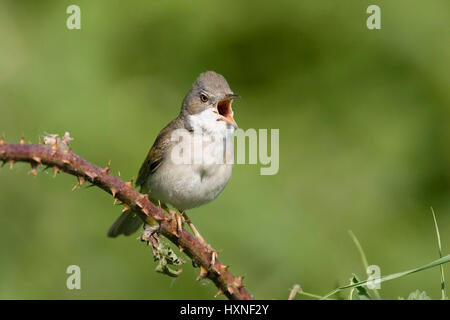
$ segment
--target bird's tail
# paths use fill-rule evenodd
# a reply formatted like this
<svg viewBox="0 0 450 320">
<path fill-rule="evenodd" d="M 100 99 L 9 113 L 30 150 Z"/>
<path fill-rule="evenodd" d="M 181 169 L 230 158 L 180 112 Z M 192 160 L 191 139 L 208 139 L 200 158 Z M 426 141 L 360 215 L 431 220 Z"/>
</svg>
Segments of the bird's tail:
<svg viewBox="0 0 450 320">
<path fill-rule="evenodd" d="M 110 228 L 107 233 L 108 237 L 116 237 L 121 234 L 123 234 L 127 236 L 132 234 L 138 230 L 143 224 L 143 222 L 141 218 L 130 210 L 123 212 L 117 219 Z"/>
</svg>

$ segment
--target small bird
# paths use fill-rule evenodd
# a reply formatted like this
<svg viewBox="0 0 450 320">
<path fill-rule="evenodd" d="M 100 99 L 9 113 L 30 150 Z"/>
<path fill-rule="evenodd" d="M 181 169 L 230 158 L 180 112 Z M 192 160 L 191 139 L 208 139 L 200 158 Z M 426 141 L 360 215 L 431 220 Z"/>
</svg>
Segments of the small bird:
<svg viewBox="0 0 450 320">
<path fill-rule="evenodd" d="M 226 159 L 234 159 L 233 141 L 232 137 L 234 130 L 238 127 L 233 117 L 232 105 L 233 99 L 240 97 L 231 90 L 225 78 L 221 75 L 212 71 L 208 71 L 199 75 L 182 102 L 181 111 L 177 117 L 161 130 L 140 169 L 136 183 L 142 193 L 147 193 L 151 201 L 158 203 L 176 219 L 178 233 L 182 230 L 183 220 L 187 222 L 197 238 L 205 244 L 204 240 L 187 216 L 185 211 L 205 204 L 215 199 L 224 189 L 232 175 L 232 162 Z M 135 232 L 144 223 L 139 216 L 129 211 L 124 211 L 108 231 L 108 236 L 115 237 L 121 234 L 129 235 Z M 180 155 L 185 156 L 183 163 L 173 160 Z M 200 157 L 202 161 L 198 161 L 196 150 L 200 150 Z M 167 205 L 173 206 L 178 212 L 170 210 Z M 196 149 L 199 145 L 203 148 Z"/>
</svg>

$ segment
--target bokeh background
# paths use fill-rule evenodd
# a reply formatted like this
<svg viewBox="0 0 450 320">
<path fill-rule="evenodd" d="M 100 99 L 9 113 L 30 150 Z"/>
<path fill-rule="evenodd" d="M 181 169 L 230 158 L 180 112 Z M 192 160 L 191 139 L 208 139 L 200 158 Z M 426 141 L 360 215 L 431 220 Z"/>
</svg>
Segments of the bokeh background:
<svg viewBox="0 0 450 320">
<path fill-rule="evenodd" d="M 359 255 L 347 232 L 351 229 L 358 236 L 371 264 L 379 265 L 383 275 L 424 265 L 439 257 L 430 206 L 437 212 L 445 254 L 450 251 L 450 66 L 450 3 L 446 0 L 349 1 L 192 1 L 0 1 L 0 133 L 5 132 L 8 142 L 18 142 L 23 132 L 27 141 L 35 143 L 42 134 L 71 132 L 74 152 L 103 167 L 111 159 L 113 171 L 128 179 L 135 176 L 158 131 L 178 114 L 181 100 L 199 73 L 211 69 L 223 74 L 241 98 L 234 105 L 235 117 L 241 128 L 280 128 L 280 171 L 275 176 L 260 176 L 259 165 L 238 165 L 226 190 L 217 200 L 189 213 L 204 237 L 223 252 L 219 255 L 233 273 L 246 275 L 247 288 L 260 299 L 286 299 L 293 284 L 299 283 L 306 292 L 324 294 L 347 281 L 353 272 L 364 278 Z M 76 178 L 62 174 L 53 179 L 51 172 L 28 176 L 29 165 L 19 164 L 11 171 L 6 166 L 0 170 L 0 298 L 85 299 L 210 299 L 217 290 L 210 282 L 195 283 L 198 270 L 185 263 L 183 274 L 175 280 L 155 272 L 151 251 L 133 237 L 108 238 L 105 233 L 122 208 L 112 205 L 112 197 L 94 187 L 70 192 Z M 438 268 L 382 284 L 382 297 L 395 299 L 419 288 L 434 298 L 440 298 L 439 272 Z M 82 267 L 82 290 L 67 290 L 65 268 L 73 263 Z M 366 9 L 371 3 L 381 6 L 382 30 L 366 29 Z M 81 30 L 66 29 L 66 7 L 72 3 L 81 6 Z"/>
</svg>

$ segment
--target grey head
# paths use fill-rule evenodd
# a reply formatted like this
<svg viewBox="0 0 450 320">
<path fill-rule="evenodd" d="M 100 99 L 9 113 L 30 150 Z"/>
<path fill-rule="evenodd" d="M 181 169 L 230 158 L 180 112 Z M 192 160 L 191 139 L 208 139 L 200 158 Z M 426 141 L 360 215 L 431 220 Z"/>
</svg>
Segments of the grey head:
<svg viewBox="0 0 450 320">
<path fill-rule="evenodd" d="M 239 97 L 239 95 L 235 94 L 230 88 L 225 78 L 221 75 L 213 71 L 208 71 L 200 74 L 185 97 L 182 104 L 181 115 L 185 116 L 198 114 L 210 108 L 214 110 L 222 117 L 224 121 L 236 126 L 233 117 L 231 106 L 233 99 Z"/>
</svg>

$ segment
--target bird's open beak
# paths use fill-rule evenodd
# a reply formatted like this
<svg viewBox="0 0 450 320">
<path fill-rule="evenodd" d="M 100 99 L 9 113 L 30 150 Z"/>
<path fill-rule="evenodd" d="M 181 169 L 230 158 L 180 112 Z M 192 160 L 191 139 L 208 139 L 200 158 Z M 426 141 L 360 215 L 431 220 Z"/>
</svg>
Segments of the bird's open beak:
<svg viewBox="0 0 450 320">
<path fill-rule="evenodd" d="M 224 121 L 232 126 L 237 129 L 238 127 L 233 117 L 233 112 L 231 107 L 232 101 L 235 98 L 239 98 L 240 96 L 236 94 L 227 94 L 224 99 L 220 100 L 217 104 L 217 112 L 220 116 L 221 117 L 217 120 L 220 121 Z"/>
</svg>

